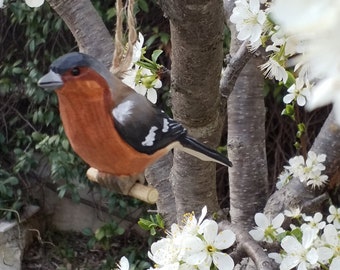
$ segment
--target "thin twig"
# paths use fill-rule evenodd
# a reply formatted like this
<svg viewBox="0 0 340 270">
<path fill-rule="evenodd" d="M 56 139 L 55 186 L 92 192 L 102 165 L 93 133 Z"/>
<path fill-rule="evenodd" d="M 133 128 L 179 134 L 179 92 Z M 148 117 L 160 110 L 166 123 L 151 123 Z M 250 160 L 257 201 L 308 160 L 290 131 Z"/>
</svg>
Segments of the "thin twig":
<svg viewBox="0 0 340 270">
<path fill-rule="evenodd" d="M 223 71 L 222 76 L 220 82 L 220 91 L 222 96 L 226 98 L 228 98 L 235 85 L 237 79 L 241 71 L 252 55 L 252 53 L 248 50 L 247 46 L 247 42 L 246 41 L 241 44 L 241 45 L 238 50 L 231 58 L 227 66 Z"/>
</svg>

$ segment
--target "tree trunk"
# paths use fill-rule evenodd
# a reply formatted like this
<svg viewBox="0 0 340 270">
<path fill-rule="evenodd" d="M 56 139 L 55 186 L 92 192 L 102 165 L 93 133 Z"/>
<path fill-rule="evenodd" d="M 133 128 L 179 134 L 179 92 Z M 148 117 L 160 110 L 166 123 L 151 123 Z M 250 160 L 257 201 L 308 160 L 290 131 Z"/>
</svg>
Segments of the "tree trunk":
<svg viewBox="0 0 340 270">
<path fill-rule="evenodd" d="M 172 0 L 168 1 L 162 0 L 160 4 L 165 14 L 170 20 L 172 50 L 171 87 L 172 101 L 174 118 L 184 125 L 192 136 L 212 147 L 216 147 L 220 139 L 222 124 L 220 112 L 219 81 L 222 66 L 223 48 L 222 40 L 223 34 L 223 9 L 222 2 L 218 0 L 209 1 L 205 0 Z M 215 164 L 203 162 L 180 151 L 175 151 L 173 168 L 171 172 L 171 180 L 175 196 L 178 220 L 182 220 L 183 213 L 194 210 L 198 214 L 203 206 L 207 205 L 209 211 L 212 212 L 218 209 L 216 190 Z"/>
<path fill-rule="evenodd" d="M 176 213 L 174 210 L 176 208 L 174 195 L 172 189 L 171 182 L 170 184 L 169 178 L 172 162 L 173 157 L 172 153 L 168 153 L 168 154 L 146 169 L 145 174 L 146 179 L 149 184 L 156 188 L 159 194 L 159 198 L 157 202 L 157 212 L 162 215 L 166 223 L 166 227 L 170 228 L 170 225 L 177 222 L 177 218 Z"/>
<path fill-rule="evenodd" d="M 258 67 L 262 60 L 258 57 L 253 57 L 245 66 L 237 80 L 234 89 L 229 97 L 228 104 L 228 152 L 234 166 L 229 169 L 230 189 L 230 213 L 232 223 L 241 225 L 245 228 L 250 229 L 253 224 L 254 214 L 262 211 L 266 201 L 268 189 L 267 170 L 267 165 L 265 146 L 265 109 L 263 95 L 263 77 Z"/>
<path fill-rule="evenodd" d="M 105 64 L 107 68 L 111 68 L 114 48 L 113 40 L 109 32 L 105 26 L 101 18 L 89 0 L 67 1 L 69 0 L 47 0 L 47 1 L 63 20 L 66 23 L 76 40 L 80 51 L 89 54 L 93 56 Z"/>
</svg>

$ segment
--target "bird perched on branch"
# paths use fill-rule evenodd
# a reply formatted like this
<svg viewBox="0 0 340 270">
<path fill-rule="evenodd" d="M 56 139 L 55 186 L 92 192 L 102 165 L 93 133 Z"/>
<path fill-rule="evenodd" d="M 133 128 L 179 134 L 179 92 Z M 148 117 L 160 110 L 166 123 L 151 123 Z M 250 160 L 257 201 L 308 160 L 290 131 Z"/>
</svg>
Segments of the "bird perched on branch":
<svg viewBox="0 0 340 270">
<path fill-rule="evenodd" d="M 150 165 L 173 148 L 180 149 L 202 160 L 216 162 L 226 166 L 233 166 L 228 158 L 200 143 L 187 135 L 187 131 L 181 124 L 170 118 L 161 110 L 154 106 L 143 96 L 137 93 L 109 72 L 104 65 L 91 56 L 77 52 L 73 52 L 60 57 L 51 64 L 49 72 L 39 80 L 38 85 L 49 91 L 56 90 L 59 103 L 59 109 L 65 132 L 74 151 L 87 163 L 101 172 L 119 176 L 131 176 L 140 174 Z"/>
</svg>

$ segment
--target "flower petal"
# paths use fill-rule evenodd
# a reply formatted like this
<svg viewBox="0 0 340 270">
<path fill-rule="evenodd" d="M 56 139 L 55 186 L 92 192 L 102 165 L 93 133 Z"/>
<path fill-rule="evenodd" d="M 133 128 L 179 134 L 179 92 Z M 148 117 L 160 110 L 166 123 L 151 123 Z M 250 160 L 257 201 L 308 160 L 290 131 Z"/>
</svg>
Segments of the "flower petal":
<svg viewBox="0 0 340 270">
<path fill-rule="evenodd" d="M 268 227 L 270 224 L 270 222 L 268 218 L 262 213 L 256 213 L 255 216 L 255 222 L 260 228 L 264 228 L 264 229 Z"/>
<path fill-rule="evenodd" d="M 153 88 L 151 88 L 147 90 L 147 99 L 154 104 L 156 104 L 157 100 L 157 91 Z"/>
<path fill-rule="evenodd" d="M 291 236 L 287 236 L 282 239 L 281 244 L 282 248 L 288 253 L 299 253 L 300 250 L 302 250 L 302 246 L 301 244 L 295 237 Z"/>
<path fill-rule="evenodd" d="M 119 269 L 122 270 L 129 270 L 129 263 L 128 259 L 124 256 L 120 259 L 119 265 Z"/>
<path fill-rule="evenodd" d="M 212 254 L 213 263 L 216 265 L 219 270 L 232 270 L 234 266 L 234 262 L 232 258 L 227 254 L 220 252 L 216 252 Z"/>
<path fill-rule="evenodd" d="M 288 270 L 293 268 L 299 264 L 300 263 L 300 259 L 296 256 L 292 256 L 288 255 L 289 256 L 284 257 L 280 265 L 280 270 Z"/>
<path fill-rule="evenodd" d="M 340 257 L 337 257 L 333 259 L 331 264 L 329 268 L 329 270 L 339 270 L 340 268 Z"/>
<path fill-rule="evenodd" d="M 201 214 L 200 218 L 199 216 L 198 225 L 200 225 L 201 224 L 207 213 L 207 206 L 205 205 L 202 209 Z"/>
<path fill-rule="evenodd" d="M 213 244 L 214 241 L 217 236 L 218 230 L 218 226 L 216 222 L 212 220 L 205 220 L 204 223 L 204 225 L 202 224 L 204 226 L 203 229 L 203 233 L 205 241 L 209 244 Z"/>
<path fill-rule="evenodd" d="M 25 2 L 28 6 L 32 8 L 39 7 L 42 5 L 43 5 L 44 1 L 45 0 L 25 0 Z"/>
<path fill-rule="evenodd" d="M 214 245 L 216 249 L 222 250 L 228 248 L 233 245 L 236 239 L 236 237 L 235 233 L 230 230 L 224 230 L 219 233 L 218 234 L 214 241 Z"/>
<path fill-rule="evenodd" d="M 272 224 L 274 228 L 278 228 L 281 227 L 282 224 L 284 220 L 284 217 L 283 213 L 279 213 L 272 221 Z"/>
</svg>

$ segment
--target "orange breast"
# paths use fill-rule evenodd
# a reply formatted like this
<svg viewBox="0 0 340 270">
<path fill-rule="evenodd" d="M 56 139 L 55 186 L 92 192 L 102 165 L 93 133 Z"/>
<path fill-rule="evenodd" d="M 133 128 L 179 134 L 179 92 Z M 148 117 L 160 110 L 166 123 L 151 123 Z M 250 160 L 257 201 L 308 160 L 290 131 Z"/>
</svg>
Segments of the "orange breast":
<svg viewBox="0 0 340 270">
<path fill-rule="evenodd" d="M 116 131 L 109 106 L 110 93 L 108 90 L 104 91 L 105 84 L 97 78 L 93 80 L 88 80 L 88 75 L 86 80 L 70 80 L 66 81 L 64 87 L 57 91 L 60 112 L 65 132 L 73 149 L 86 163 L 102 172 L 109 173 L 115 175 L 131 175 L 143 172 L 147 166 L 148 166 L 164 154 L 168 150 L 159 151 L 152 155 L 143 154 L 138 152 L 124 141 Z"/>
</svg>

